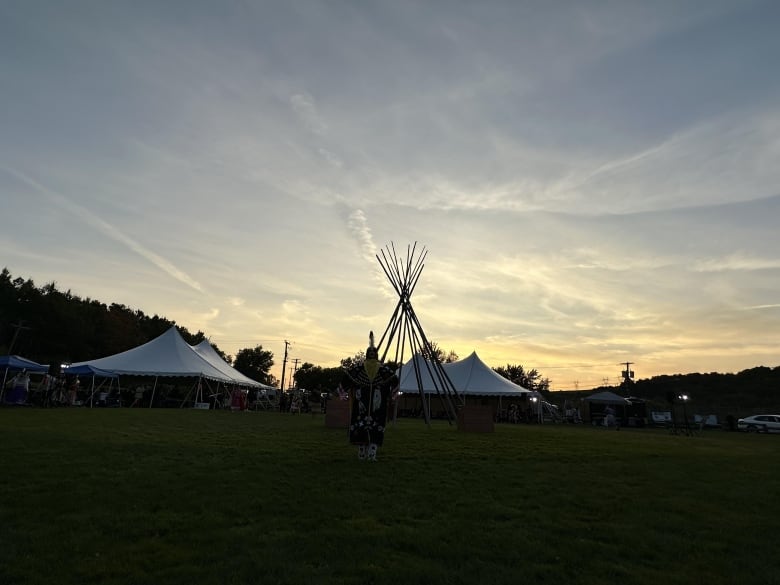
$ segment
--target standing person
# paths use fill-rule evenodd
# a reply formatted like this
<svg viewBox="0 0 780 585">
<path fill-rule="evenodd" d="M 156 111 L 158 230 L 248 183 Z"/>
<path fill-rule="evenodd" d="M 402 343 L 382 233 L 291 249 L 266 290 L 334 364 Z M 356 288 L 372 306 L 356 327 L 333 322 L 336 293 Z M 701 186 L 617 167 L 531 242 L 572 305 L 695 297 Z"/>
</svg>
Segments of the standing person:
<svg viewBox="0 0 780 585">
<path fill-rule="evenodd" d="M 67 401 L 65 393 L 66 388 L 66 384 L 65 375 L 61 372 L 57 377 L 55 383 L 55 387 L 52 402 L 56 405 L 61 406 L 65 405 Z"/>
<path fill-rule="evenodd" d="M 26 369 L 23 369 L 6 384 L 11 386 L 11 390 L 6 396 L 6 402 L 14 404 L 24 404 L 26 403 L 29 390 L 30 378 Z"/>
<path fill-rule="evenodd" d="M 378 357 L 378 351 L 374 344 L 374 334 L 370 332 L 365 362 L 346 369 L 339 388 L 348 393 L 350 402 L 349 443 L 358 446 L 358 458 L 376 462 L 378 449 L 383 443 L 389 403 L 391 395 L 398 387 L 399 381 L 393 370 L 383 364 Z"/>
<path fill-rule="evenodd" d="M 605 420 L 605 426 L 610 427 L 616 427 L 616 423 L 615 410 L 611 405 L 607 405 L 605 412 L 606 415 Z"/>
<path fill-rule="evenodd" d="M 145 387 L 140 385 L 136 387 L 134 395 L 134 400 L 130 406 L 130 408 L 137 406 L 141 407 L 145 391 Z"/>
<path fill-rule="evenodd" d="M 54 398 L 54 396 L 57 384 L 57 377 L 54 375 L 49 373 L 44 376 L 41 386 L 42 396 L 42 407 L 46 408 L 51 406 L 51 403 Z"/>
<path fill-rule="evenodd" d="M 78 376 L 74 376 L 71 380 L 68 389 L 68 405 L 73 406 L 76 404 L 80 387 L 80 381 Z"/>
</svg>

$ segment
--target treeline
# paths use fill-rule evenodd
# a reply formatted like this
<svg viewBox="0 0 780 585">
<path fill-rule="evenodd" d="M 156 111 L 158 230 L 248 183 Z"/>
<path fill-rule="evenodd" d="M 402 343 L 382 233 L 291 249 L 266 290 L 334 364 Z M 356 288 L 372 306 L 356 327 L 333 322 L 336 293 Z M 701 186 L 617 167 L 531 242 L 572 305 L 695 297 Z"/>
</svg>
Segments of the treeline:
<svg viewBox="0 0 780 585">
<path fill-rule="evenodd" d="M 147 342 L 176 325 L 185 340 L 193 346 L 207 337 L 201 330 L 194 333 L 164 317 L 152 316 L 118 303 L 106 303 L 59 290 L 53 281 L 38 288 L 31 279 L 14 278 L 5 267 L 0 274 L 0 355 L 15 354 L 43 363 L 67 363 L 88 360 L 115 354 Z M 610 390 L 625 396 L 634 396 L 648 400 L 653 408 L 661 409 L 669 405 L 668 398 L 684 394 L 689 396 L 691 407 L 702 413 L 729 414 L 739 415 L 757 411 L 779 413 L 780 409 L 780 366 L 771 368 L 762 366 L 735 373 L 702 373 L 663 375 L 641 380 L 619 387 L 603 387 L 577 392 L 549 392 L 550 399 L 557 403 L 584 397 L 602 390 Z M 314 391 L 328 391 L 338 386 L 343 366 L 362 358 L 361 353 L 341 360 L 340 366 L 326 369 L 306 362 L 295 374 L 297 386 Z M 273 384 L 275 380 L 268 373 L 273 363 L 273 353 L 259 347 L 240 350 L 233 360 L 217 347 L 216 351 L 244 373 L 257 380 Z M 521 385 L 547 393 L 550 382 L 535 369 L 524 370 L 522 366 L 507 364 L 506 368 L 493 368 L 501 375 Z M 436 346 L 441 362 L 457 360 L 453 351 L 448 354 Z"/>
<path fill-rule="evenodd" d="M 656 410 L 668 410 L 673 403 L 679 404 L 681 395 L 687 396 L 690 408 L 700 414 L 716 414 L 723 418 L 728 415 L 741 416 L 758 412 L 771 413 L 780 413 L 780 366 L 774 367 L 759 366 L 734 373 L 694 373 L 656 376 L 616 387 L 601 387 L 588 391 L 551 393 L 556 403 L 567 399 L 582 398 L 597 392 L 608 390 L 623 396 L 632 396 L 644 399 Z"/>
<path fill-rule="evenodd" d="M 152 340 L 175 324 L 188 344 L 196 344 L 206 338 L 203 332 L 190 333 L 186 328 L 158 315 L 150 316 L 121 304 L 108 304 L 89 298 L 81 298 L 68 291 L 60 291 L 54 281 L 38 288 L 31 279 L 14 278 L 5 267 L 0 274 L 0 355 L 16 354 L 41 363 L 68 363 L 89 360 L 125 351 Z M 223 357 L 224 353 L 215 348 Z"/>
</svg>

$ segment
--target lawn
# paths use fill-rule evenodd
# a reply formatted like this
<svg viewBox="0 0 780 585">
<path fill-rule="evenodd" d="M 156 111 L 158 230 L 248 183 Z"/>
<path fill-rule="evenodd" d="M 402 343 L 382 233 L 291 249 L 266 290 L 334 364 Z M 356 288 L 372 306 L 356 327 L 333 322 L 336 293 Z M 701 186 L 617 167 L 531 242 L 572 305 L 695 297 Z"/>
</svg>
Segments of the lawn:
<svg viewBox="0 0 780 585">
<path fill-rule="evenodd" d="M 322 415 L 158 409 L 5 409 L 0 409 L 0 584 L 214 584 L 237 583 L 342 584 L 487 583 L 689 584 L 780 583 L 780 436 L 749 435 L 713 430 L 691 437 L 651 429 L 611 431 L 587 426 L 499 425 L 493 434 L 463 434 L 446 424 L 404 419 L 390 427 L 378 463 L 358 461 L 343 431 L 325 428 Z"/>
</svg>

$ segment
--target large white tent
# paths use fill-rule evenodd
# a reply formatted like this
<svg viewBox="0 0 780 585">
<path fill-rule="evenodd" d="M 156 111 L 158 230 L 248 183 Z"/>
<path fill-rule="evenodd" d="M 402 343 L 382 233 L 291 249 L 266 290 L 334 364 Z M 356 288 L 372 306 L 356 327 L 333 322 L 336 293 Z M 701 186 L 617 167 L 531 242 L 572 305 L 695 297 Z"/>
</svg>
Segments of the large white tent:
<svg viewBox="0 0 780 585">
<path fill-rule="evenodd" d="M 481 360 L 475 351 L 466 358 L 455 362 L 443 364 L 443 368 L 459 395 L 466 396 L 473 396 L 518 397 L 530 394 L 531 391 L 510 381 L 494 371 Z M 435 394 L 437 386 L 441 388 L 442 384 L 434 384 L 431 374 L 436 375 L 435 371 L 421 356 L 417 355 L 401 367 L 400 384 L 400 391 L 404 393 L 419 393 L 420 386 L 415 371 L 414 363 L 416 361 L 424 394 Z"/>
<path fill-rule="evenodd" d="M 186 342 L 174 326 L 153 340 L 124 352 L 102 358 L 72 364 L 71 368 L 85 365 L 122 375 L 166 377 L 196 377 L 225 383 L 261 388 L 265 386 L 248 378 L 231 367 L 212 351 L 224 366 L 216 366 L 213 359 L 207 359 L 203 354 L 208 352 L 203 348 L 197 350 Z"/>
<path fill-rule="evenodd" d="M 194 351 L 223 373 L 231 377 L 234 381 L 240 385 L 249 386 L 260 389 L 270 390 L 275 388 L 274 386 L 266 385 L 256 381 L 246 376 L 225 362 L 212 346 L 208 340 L 204 340 L 197 345 L 191 346 Z"/>
</svg>

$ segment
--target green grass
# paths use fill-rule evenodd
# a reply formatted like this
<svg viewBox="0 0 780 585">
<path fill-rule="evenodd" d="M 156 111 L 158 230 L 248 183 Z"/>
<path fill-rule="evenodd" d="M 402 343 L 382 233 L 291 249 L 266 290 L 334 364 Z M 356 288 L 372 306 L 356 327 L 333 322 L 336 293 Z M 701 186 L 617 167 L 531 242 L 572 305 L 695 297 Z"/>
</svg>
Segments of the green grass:
<svg viewBox="0 0 780 585">
<path fill-rule="evenodd" d="M 686 584 L 779 583 L 780 485 L 780 437 L 710 431 L 691 438 L 654 430 L 609 431 L 592 427 L 500 425 L 493 434 L 464 434 L 441 422 L 428 428 L 420 421 L 402 420 L 389 429 L 378 463 L 359 462 L 342 431 L 325 428 L 322 416 L 150 409 L 0 409 L 0 584 L 216 584 L 233 583 L 346 584 L 609 583 Z"/>
</svg>

